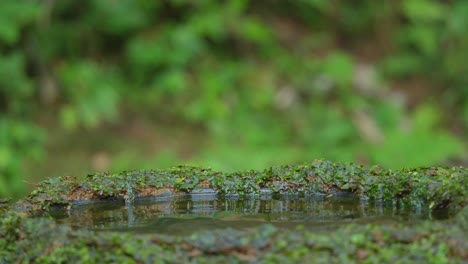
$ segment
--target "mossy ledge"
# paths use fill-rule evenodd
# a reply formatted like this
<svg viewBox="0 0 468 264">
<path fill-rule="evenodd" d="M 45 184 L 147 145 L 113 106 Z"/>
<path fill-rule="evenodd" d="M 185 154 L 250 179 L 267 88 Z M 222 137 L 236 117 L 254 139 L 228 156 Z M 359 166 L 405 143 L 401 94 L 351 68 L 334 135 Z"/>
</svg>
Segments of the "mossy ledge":
<svg viewBox="0 0 468 264">
<path fill-rule="evenodd" d="M 151 170 L 124 172 L 116 174 L 91 174 L 79 182 L 71 177 L 60 177 L 44 181 L 26 198 L 12 205 L 0 207 L 0 263 L 189 263 L 215 263 L 227 261 L 231 263 L 362 263 L 466 263 L 468 259 L 468 247 L 467 170 L 461 167 L 451 168 L 422 168 L 399 170 L 385 170 L 378 167 L 367 168 L 360 166 L 317 160 L 310 164 L 274 167 L 263 171 L 251 171 L 232 173 L 223 173 L 201 168 L 180 166 L 164 170 Z M 58 224 L 46 214 L 51 206 L 69 208 L 80 202 L 104 199 L 124 199 L 129 202 L 139 197 L 159 195 L 176 195 L 199 191 L 206 188 L 216 191 L 221 195 L 262 195 L 262 190 L 269 189 L 272 193 L 308 195 L 322 194 L 329 195 L 341 192 L 351 192 L 365 199 L 372 199 L 418 207 L 425 206 L 432 209 L 449 208 L 454 218 L 442 221 L 421 221 L 415 224 L 353 224 L 345 225 L 327 234 L 299 229 L 287 232 L 267 224 L 249 232 L 230 229 L 197 232 L 190 236 L 168 236 L 157 234 L 136 234 L 113 232 L 97 232 Z M 27 217 L 40 211 L 45 212 L 45 217 Z"/>
<path fill-rule="evenodd" d="M 181 195 L 202 190 L 209 189 L 221 195 L 236 195 L 243 196 L 264 194 L 331 195 L 342 192 L 353 193 L 361 198 L 401 204 L 405 206 L 426 207 L 432 209 L 449 208 L 453 213 L 467 205 L 468 171 L 465 167 L 429 167 L 397 170 L 383 169 L 378 166 L 368 168 L 360 165 L 337 163 L 321 160 L 316 160 L 309 164 L 277 166 L 261 171 L 254 170 L 230 173 L 224 173 L 203 168 L 186 166 L 178 166 L 163 170 L 144 170 L 126 171 L 114 174 L 104 173 L 89 174 L 82 180 L 78 181 L 73 177 L 68 176 L 49 179 L 40 183 L 30 195 L 19 203 L 18 207 L 28 205 L 31 210 L 46 209 L 50 206 L 62 206 L 69 207 L 83 202 L 110 199 L 124 199 L 129 202 L 136 198 L 154 196 Z"/>
</svg>

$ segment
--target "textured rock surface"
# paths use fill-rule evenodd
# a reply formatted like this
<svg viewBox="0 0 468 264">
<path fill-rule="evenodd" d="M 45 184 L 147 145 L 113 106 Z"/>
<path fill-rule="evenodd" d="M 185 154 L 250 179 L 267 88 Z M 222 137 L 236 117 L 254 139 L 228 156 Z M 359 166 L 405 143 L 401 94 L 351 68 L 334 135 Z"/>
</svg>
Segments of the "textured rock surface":
<svg viewBox="0 0 468 264">
<path fill-rule="evenodd" d="M 349 263 L 366 261 L 372 263 L 394 263 L 398 261 L 410 263 L 454 263 L 468 261 L 467 223 L 468 215 L 467 207 L 468 173 L 465 168 L 420 168 L 404 170 L 385 170 L 378 167 L 366 168 L 349 164 L 339 164 L 318 160 L 310 164 L 274 167 L 263 171 L 251 171 L 232 173 L 225 173 L 199 168 L 181 166 L 165 170 L 151 170 L 124 172 L 116 174 L 92 174 L 79 181 L 70 177 L 53 178 L 43 182 L 26 198 L 10 206 L 3 206 L 0 227 L 0 263 L 31 262 L 40 263 L 113 262 L 120 263 L 195 262 L 199 263 L 224 261 L 239 262 L 282 262 Z M 424 207 L 434 210 L 448 208 L 453 218 L 442 221 L 421 221 L 414 225 L 394 224 L 354 224 L 346 225 L 328 234 L 299 230 L 286 232 L 269 225 L 264 225 L 249 232 L 230 229 L 200 232 L 184 237 L 106 232 L 95 232 L 57 224 L 46 214 L 51 207 L 59 206 L 66 210 L 83 202 L 101 199 L 123 199 L 130 203 L 141 196 L 174 195 L 193 192 L 198 193 L 203 190 L 226 195 L 276 195 L 295 193 L 300 195 L 321 194 L 329 195 L 339 192 L 350 192 L 364 199 L 374 199 L 397 206 Z M 44 217 L 30 217 L 41 213 Z"/>
</svg>

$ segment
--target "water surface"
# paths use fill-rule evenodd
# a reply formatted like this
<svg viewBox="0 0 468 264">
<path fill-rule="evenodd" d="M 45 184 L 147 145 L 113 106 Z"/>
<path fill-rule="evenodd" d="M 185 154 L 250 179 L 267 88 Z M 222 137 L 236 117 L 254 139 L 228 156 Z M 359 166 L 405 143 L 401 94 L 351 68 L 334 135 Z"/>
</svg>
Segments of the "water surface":
<svg viewBox="0 0 468 264">
<path fill-rule="evenodd" d="M 123 201 L 100 202 L 86 205 L 76 206 L 69 212 L 56 212 L 54 216 L 58 222 L 80 228 L 86 228 L 105 231 L 107 230 L 138 233 L 147 233 L 179 235 L 189 235 L 195 231 L 231 228 L 246 230 L 252 229 L 267 223 L 274 225 L 280 228 L 291 229 L 303 228 L 320 232 L 332 230 L 350 223 L 382 223 L 415 222 L 425 219 L 443 219 L 447 217 L 445 212 L 432 213 L 427 210 L 411 208 L 406 208 L 397 204 L 384 204 L 361 199 L 348 195 L 341 195 L 328 197 L 322 196 L 312 196 L 306 197 L 288 196 L 260 198 L 260 197 L 241 199 L 234 197 L 223 197 L 215 195 L 187 195 L 176 197 L 154 198 L 139 199 L 131 204 L 127 204 Z"/>
</svg>

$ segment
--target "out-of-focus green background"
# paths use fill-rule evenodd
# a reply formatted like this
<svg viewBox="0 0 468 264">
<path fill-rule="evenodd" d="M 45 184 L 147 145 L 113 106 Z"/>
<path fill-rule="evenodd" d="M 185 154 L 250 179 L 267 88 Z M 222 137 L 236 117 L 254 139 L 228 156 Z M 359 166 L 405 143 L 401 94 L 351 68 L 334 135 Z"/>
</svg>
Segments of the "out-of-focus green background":
<svg viewBox="0 0 468 264">
<path fill-rule="evenodd" d="M 270 165 L 304 162 L 318 158 L 380 165 L 391 168 L 434 165 L 467 165 L 468 93 L 468 0 L 364 0 L 360 1 L 330 0 L 65 0 L 1 0 L 0 5 L 0 196 L 22 196 L 44 177 L 64 175 L 82 176 L 91 171 L 114 171 L 137 168 L 162 168 L 179 164 L 199 165 L 227 171 L 265 168 Z"/>
</svg>

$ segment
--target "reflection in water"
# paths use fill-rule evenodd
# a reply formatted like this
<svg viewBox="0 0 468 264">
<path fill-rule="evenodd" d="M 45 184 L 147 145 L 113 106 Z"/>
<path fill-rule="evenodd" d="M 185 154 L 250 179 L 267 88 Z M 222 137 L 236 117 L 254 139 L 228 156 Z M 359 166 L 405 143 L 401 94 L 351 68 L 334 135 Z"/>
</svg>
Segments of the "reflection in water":
<svg viewBox="0 0 468 264">
<path fill-rule="evenodd" d="M 127 206 L 124 202 L 105 202 L 88 205 L 77 206 L 67 215 L 55 215 L 58 222 L 68 224 L 77 227 L 83 227 L 101 230 L 113 230 L 150 233 L 177 234 L 189 234 L 194 231 L 232 227 L 230 228 L 247 229 L 254 228 L 265 223 L 270 223 L 281 228 L 295 229 L 299 225 L 318 232 L 335 228 L 347 223 L 395 223 L 401 221 L 415 221 L 423 219 L 444 218 L 443 214 L 435 215 L 423 210 L 404 210 L 393 205 L 388 206 L 378 202 L 364 201 L 352 196 L 345 196 L 321 197 L 313 196 L 300 198 L 296 196 L 284 196 L 277 199 L 253 198 L 246 199 L 226 198 L 214 195 L 188 195 L 179 197 L 143 199 Z"/>
</svg>

